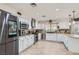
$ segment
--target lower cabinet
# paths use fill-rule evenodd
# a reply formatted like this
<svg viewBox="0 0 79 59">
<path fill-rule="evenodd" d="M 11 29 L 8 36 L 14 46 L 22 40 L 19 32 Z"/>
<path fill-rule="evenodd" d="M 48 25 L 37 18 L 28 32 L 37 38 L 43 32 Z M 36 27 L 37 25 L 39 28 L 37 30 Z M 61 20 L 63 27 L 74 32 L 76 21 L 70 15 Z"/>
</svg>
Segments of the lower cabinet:
<svg viewBox="0 0 79 59">
<path fill-rule="evenodd" d="M 51 34 L 46 34 L 46 40 L 48 40 L 60 42 L 65 42 L 66 38 L 65 39 L 65 35 L 61 34 L 55 34 L 49 33 Z"/>
<path fill-rule="evenodd" d="M 20 36 L 19 39 L 19 53 L 25 49 L 31 46 L 34 42 L 34 35 L 29 35 L 25 36 Z"/>
<path fill-rule="evenodd" d="M 22 51 L 23 47 L 23 44 L 22 37 L 19 37 L 19 52 Z"/>
<path fill-rule="evenodd" d="M 47 32 L 46 36 L 46 40 L 52 41 L 63 42 L 68 49 L 68 40 L 71 39 L 67 36 L 63 34 L 54 34 L 50 33 L 49 35 Z"/>
<path fill-rule="evenodd" d="M 28 47 L 32 45 L 34 42 L 34 35 L 30 35 L 28 38 Z"/>
<path fill-rule="evenodd" d="M 69 51 L 74 52 L 79 54 L 79 39 L 69 37 L 71 38 L 68 40 L 68 47 Z"/>
<path fill-rule="evenodd" d="M 57 38 L 56 34 L 55 34 L 49 33 L 51 34 L 46 34 L 46 40 L 55 41 L 57 40 Z"/>
<path fill-rule="evenodd" d="M 79 46 L 78 48 L 79 42 L 79 38 L 70 37 L 70 36 L 63 34 L 55 34 L 47 33 L 46 36 L 46 40 L 53 41 L 62 42 L 66 45 L 65 46 L 69 51 L 74 52 L 79 54 Z"/>
<path fill-rule="evenodd" d="M 62 34 L 57 34 L 56 38 L 57 36 L 57 41 L 60 42 L 64 41 L 63 40 L 63 38 Z"/>
</svg>

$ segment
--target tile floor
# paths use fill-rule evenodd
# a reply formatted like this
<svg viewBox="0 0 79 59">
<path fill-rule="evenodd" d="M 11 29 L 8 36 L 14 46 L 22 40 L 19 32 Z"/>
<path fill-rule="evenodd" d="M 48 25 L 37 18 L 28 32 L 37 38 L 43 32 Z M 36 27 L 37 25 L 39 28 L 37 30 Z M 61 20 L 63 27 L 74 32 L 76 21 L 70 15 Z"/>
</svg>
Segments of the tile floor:
<svg viewBox="0 0 79 59">
<path fill-rule="evenodd" d="M 21 55 L 70 55 L 73 54 L 68 51 L 66 49 L 62 43 L 53 42 L 45 41 L 38 41 L 36 44 L 22 52 Z"/>
</svg>

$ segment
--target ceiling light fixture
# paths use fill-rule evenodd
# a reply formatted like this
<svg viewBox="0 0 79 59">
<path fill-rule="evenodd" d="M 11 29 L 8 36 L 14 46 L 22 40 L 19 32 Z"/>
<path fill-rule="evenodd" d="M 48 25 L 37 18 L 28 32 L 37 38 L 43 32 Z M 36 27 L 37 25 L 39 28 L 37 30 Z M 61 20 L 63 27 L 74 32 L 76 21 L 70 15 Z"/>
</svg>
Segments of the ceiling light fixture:
<svg viewBox="0 0 79 59">
<path fill-rule="evenodd" d="M 30 4 L 32 7 L 36 7 L 38 5 L 36 3 L 32 3 Z"/>
<path fill-rule="evenodd" d="M 46 17 L 46 15 L 42 15 L 42 17 Z"/>
<path fill-rule="evenodd" d="M 21 16 L 22 14 L 19 12 L 16 13 Z"/>
<path fill-rule="evenodd" d="M 56 9 L 56 11 L 59 11 L 61 9 Z"/>
</svg>

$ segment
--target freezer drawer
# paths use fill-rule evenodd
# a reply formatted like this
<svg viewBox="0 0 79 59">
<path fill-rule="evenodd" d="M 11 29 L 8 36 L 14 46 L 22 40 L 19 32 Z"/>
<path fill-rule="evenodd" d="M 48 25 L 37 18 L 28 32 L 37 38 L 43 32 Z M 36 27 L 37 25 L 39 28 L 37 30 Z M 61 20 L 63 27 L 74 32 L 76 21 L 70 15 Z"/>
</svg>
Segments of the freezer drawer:
<svg viewBox="0 0 79 59">
<path fill-rule="evenodd" d="M 6 44 L 6 54 L 9 55 L 18 55 L 18 51 L 19 53 L 18 48 L 18 40 L 11 42 Z"/>
<path fill-rule="evenodd" d="M 5 55 L 5 45 L 0 45 L 0 55 Z"/>
</svg>

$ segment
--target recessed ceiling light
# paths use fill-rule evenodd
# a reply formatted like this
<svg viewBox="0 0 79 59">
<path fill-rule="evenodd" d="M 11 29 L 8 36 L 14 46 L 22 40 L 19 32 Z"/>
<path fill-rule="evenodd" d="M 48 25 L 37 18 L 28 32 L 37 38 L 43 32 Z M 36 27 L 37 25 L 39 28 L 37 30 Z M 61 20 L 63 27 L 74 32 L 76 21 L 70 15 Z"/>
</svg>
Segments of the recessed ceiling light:
<svg viewBox="0 0 79 59">
<path fill-rule="evenodd" d="M 42 15 L 42 17 L 46 17 L 46 15 Z"/>
<path fill-rule="evenodd" d="M 32 3 L 30 4 L 32 7 L 36 7 L 38 5 L 36 3 Z"/>
<path fill-rule="evenodd" d="M 61 9 L 56 9 L 56 11 L 59 11 Z"/>
<path fill-rule="evenodd" d="M 22 14 L 19 12 L 16 13 L 21 16 Z"/>
</svg>

